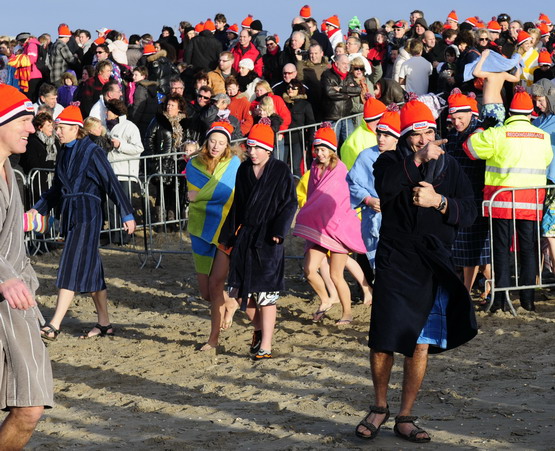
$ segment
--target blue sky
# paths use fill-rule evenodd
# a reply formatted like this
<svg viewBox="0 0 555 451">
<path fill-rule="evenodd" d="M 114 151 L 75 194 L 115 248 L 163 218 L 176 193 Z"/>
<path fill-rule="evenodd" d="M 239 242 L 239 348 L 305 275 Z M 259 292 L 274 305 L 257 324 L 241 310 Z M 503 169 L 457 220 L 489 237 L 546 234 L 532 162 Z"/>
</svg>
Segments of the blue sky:
<svg viewBox="0 0 555 451">
<path fill-rule="evenodd" d="M 157 37 L 163 25 L 173 26 L 176 31 L 180 20 L 187 20 L 194 23 L 202 21 L 218 12 L 223 12 L 227 17 L 229 23 L 239 23 L 249 13 L 261 21 L 265 29 L 286 38 L 290 31 L 289 24 L 306 2 L 302 1 L 233 0 L 223 1 L 213 0 L 209 2 L 164 0 L 159 1 L 145 0 L 100 2 L 96 1 L 81 2 L 74 0 L 54 0 L 46 5 L 43 1 L 27 0 L 25 4 L 26 13 L 11 13 L 5 16 L 0 27 L 0 33 L 14 36 L 21 31 L 28 31 L 37 35 L 46 32 L 56 35 L 58 23 L 67 22 L 71 29 L 84 28 L 92 31 L 104 27 L 121 30 L 128 35 L 150 33 Z M 429 23 L 435 20 L 444 20 L 451 9 L 455 8 L 461 21 L 470 16 L 478 16 L 485 21 L 502 12 L 525 21 L 535 21 L 541 11 L 547 14 L 555 21 L 555 11 L 540 7 L 540 2 L 534 2 L 531 9 L 527 1 L 508 0 L 504 2 L 460 2 L 444 0 L 400 1 L 387 1 L 374 2 L 354 0 L 343 2 L 336 0 L 312 0 L 307 3 L 311 5 L 313 17 L 319 21 L 334 14 L 338 14 L 344 31 L 351 17 L 357 15 L 361 22 L 370 17 L 378 17 L 382 23 L 389 19 L 407 19 L 413 9 L 422 9 Z M 546 6 L 550 2 L 541 2 Z"/>
</svg>

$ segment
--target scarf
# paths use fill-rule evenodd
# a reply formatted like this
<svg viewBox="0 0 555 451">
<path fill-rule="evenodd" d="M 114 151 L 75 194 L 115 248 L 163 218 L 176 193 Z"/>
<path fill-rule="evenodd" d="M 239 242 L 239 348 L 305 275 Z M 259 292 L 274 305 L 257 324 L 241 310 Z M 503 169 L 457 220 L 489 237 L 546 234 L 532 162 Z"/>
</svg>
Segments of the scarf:
<svg viewBox="0 0 555 451">
<path fill-rule="evenodd" d="M 180 112 L 178 115 L 171 117 L 165 112 L 164 115 L 168 120 L 172 128 L 172 140 L 173 142 L 172 151 L 175 151 L 180 148 L 183 142 L 183 135 L 184 131 L 181 125 L 180 121 L 186 117 L 186 115 Z"/>
<path fill-rule="evenodd" d="M 336 28 L 333 29 L 326 32 L 327 37 L 330 39 L 336 33 L 340 31 L 340 29 Z"/>
<path fill-rule="evenodd" d="M 57 154 L 57 149 L 55 143 L 56 138 L 54 134 L 48 137 L 43 131 L 36 131 L 36 135 L 40 140 L 41 142 L 45 144 L 47 154 L 46 161 L 55 161 Z"/>
<path fill-rule="evenodd" d="M 222 110 L 218 110 L 217 114 L 218 120 L 227 119 L 229 119 L 228 118 L 230 114 L 230 110 L 229 109 L 226 109 Z"/>
<path fill-rule="evenodd" d="M 428 162 L 420 164 L 418 167 L 425 181 L 431 184 L 441 175 L 445 168 L 445 158 L 443 154 L 436 160 L 431 160 Z M 398 143 L 396 151 L 404 158 L 414 154 L 414 152 L 407 142 L 405 138 L 402 136 Z M 436 135 L 436 140 L 440 138 Z"/>
<path fill-rule="evenodd" d="M 273 56 L 277 54 L 280 50 L 279 46 L 275 45 L 277 46 L 272 50 L 267 49 L 267 54 L 269 54 Z"/>
<path fill-rule="evenodd" d="M 341 79 L 341 80 L 345 80 L 347 78 L 348 74 L 349 73 L 344 73 L 340 71 L 339 70 L 335 63 L 332 64 L 332 69 L 334 73 L 338 75 Z"/>
</svg>

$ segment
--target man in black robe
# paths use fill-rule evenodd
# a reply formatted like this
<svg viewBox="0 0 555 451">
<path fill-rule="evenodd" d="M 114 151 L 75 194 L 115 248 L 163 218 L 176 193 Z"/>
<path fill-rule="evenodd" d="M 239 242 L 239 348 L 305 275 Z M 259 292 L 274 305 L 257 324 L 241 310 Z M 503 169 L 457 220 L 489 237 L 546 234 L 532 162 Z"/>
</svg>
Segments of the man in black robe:
<svg viewBox="0 0 555 451">
<path fill-rule="evenodd" d="M 241 164 L 237 172 L 234 201 L 220 235 L 220 241 L 227 249 L 232 248 L 228 284 L 233 290 L 233 297 L 243 300 L 241 308 L 245 310 L 254 327 L 251 351 L 254 360 L 263 360 L 271 358 L 272 341 L 277 312 L 277 301 L 280 291 L 284 289 L 284 240 L 288 233 L 297 207 L 297 200 L 294 179 L 287 165 L 273 157 L 275 138 L 267 118 L 262 118 L 260 122 L 251 128 L 247 141 L 247 154 L 249 158 Z"/>
<path fill-rule="evenodd" d="M 415 418 L 411 412 L 426 371 L 428 354 L 454 348 L 472 339 L 477 333 L 474 311 L 468 292 L 454 270 L 450 256 L 450 251 L 459 227 L 471 225 L 476 217 L 476 209 L 469 180 L 456 161 L 439 146 L 446 141 L 437 139 L 435 120 L 429 108 L 421 102 L 410 100 L 401 111 L 401 136 L 396 151 L 382 153 L 374 165 L 375 186 L 380 199 L 382 223 L 376 257 L 376 273 L 369 341 L 372 376 L 376 402 L 356 429 L 356 435 L 369 440 L 377 436 L 379 429 L 389 418 L 387 391 L 395 352 L 405 355 L 400 413 L 395 419 L 394 431 L 399 437 L 414 442 L 430 442 L 428 433 L 414 424 Z"/>
</svg>

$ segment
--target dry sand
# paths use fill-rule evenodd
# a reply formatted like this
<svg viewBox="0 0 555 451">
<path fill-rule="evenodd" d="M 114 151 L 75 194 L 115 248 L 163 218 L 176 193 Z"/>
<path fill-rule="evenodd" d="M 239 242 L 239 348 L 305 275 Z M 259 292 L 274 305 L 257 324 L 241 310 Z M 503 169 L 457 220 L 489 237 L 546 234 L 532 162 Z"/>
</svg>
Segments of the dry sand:
<svg viewBox="0 0 555 451">
<path fill-rule="evenodd" d="M 341 313 L 337 305 L 323 324 L 313 325 L 309 318 L 317 305 L 308 286 L 302 279 L 299 260 L 287 260 L 287 292 L 280 302 L 272 361 L 251 362 L 248 351 L 252 331 L 243 313 L 237 313 L 232 329 L 223 332 L 217 352 L 199 353 L 194 347 L 205 342 L 209 329 L 209 307 L 198 296 L 191 256 L 165 255 L 158 270 L 150 263 L 142 270 L 137 255 L 102 251 L 116 337 L 80 340 L 76 337 L 95 323 L 96 317 L 90 296 L 78 296 L 70 308 L 58 340 L 49 346 L 55 380 L 56 407 L 46 413 L 27 449 L 67 449 L 104 450 L 113 448 L 170 450 L 207 449 L 364 449 L 495 449 L 538 450 L 555 449 L 555 302 L 540 292 L 537 313 L 519 312 L 519 316 L 478 314 L 479 335 L 466 346 L 430 358 L 429 369 L 414 413 L 433 438 L 431 444 L 413 445 L 394 437 L 391 419 L 372 443 L 356 438 L 353 432 L 371 401 L 371 386 L 366 343 L 370 309 L 360 304 L 354 306 L 355 321 L 351 327 L 338 328 L 334 323 Z M 39 299 L 45 317 L 50 318 L 55 304 L 55 277 L 60 252 L 32 258 L 40 280 Z M 389 401 L 394 415 L 400 403 L 401 358 L 396 359 Z M 289 244 L 289 252 L 297 255 L 302 243 Z"/>
</svg>

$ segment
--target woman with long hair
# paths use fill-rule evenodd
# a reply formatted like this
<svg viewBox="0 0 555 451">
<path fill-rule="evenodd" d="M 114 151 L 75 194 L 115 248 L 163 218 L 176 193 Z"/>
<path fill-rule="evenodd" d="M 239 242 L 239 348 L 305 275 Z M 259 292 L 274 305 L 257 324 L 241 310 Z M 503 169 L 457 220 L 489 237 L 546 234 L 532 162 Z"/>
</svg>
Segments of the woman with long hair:
<svg viewBox="0 0 555 451">
<path fill-rule="evenodd" d="M 207 342 L 199 350 L 208 351 L 217 347 L 220 330 L 231 327 L 233 315 L 238 306 L 234 299 L 229 299 L 224 289 L 229 269 L 229 254 L 217 246 L 221 228 L 233 203 L 236 174 L 241 161 L 232 151 L 230 144 L 233 127 L 229 122 L 214 122 L 207 133 L 206 139 L 198 155 L 188 161 L 186 170 L 189 202 L 189 219 L 188 228 L 190 235 L 194 262 L 201 296 L 211 304 L 211 331 Z"/>
</svg>

